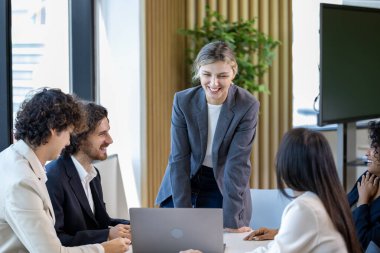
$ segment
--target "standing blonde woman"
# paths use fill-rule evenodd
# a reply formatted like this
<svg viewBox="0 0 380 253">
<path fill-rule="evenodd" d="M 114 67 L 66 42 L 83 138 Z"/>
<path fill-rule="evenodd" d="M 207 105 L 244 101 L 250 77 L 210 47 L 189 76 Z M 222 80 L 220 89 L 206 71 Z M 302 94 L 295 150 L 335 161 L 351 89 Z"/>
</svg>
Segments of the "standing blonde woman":
<svg viewBox="0 0 380 253">
<path fill-rule="evenodd" d="M 181 91 L 175 94 L 173 104 L 171 126 L 171 150 L 168 164 L 156 201 L 161 207 L 194 207 L 223 208 L 224 226 L 228 232 L 245 232 L 251 230 L 248 226 L 251 218 L 251 201 L 249 180 L 251 171 L 250 156 L 255 135 L 259 108 L 259 102 L 248 91 L 233 84 L 238 68 L 234 53 L 226 43 L 218 41 L 205 45 L 200 51 L 194 63 L 194 79 L 199 79 L 201 85 Z"/>
</svg>

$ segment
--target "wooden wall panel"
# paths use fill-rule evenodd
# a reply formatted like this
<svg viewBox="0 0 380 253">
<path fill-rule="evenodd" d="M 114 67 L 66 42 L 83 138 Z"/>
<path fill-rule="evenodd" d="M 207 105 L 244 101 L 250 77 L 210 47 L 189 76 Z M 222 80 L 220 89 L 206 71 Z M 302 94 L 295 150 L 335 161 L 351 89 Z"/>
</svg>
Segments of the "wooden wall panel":
<svg viewBox="0 0 380 253">
<path fill-rule="evenodd" d="M 186 88 L 186 81 L 185 41 L 184 37 L 178 34 L 178 29 L 186 27 L 186 2 L 177 0 L 146 0 L 145 4 L 146 42 L 146 71 L 147 119 L 147 168 L 146 175 L 142 176 L 147 180 L 142 184 L 147 196 L 142 196 L 142 206 L 153 206 L 154 200 L 167 164 L 170 145 L 170 125 L 171 111 L 174 92 Z"/>
</svg>

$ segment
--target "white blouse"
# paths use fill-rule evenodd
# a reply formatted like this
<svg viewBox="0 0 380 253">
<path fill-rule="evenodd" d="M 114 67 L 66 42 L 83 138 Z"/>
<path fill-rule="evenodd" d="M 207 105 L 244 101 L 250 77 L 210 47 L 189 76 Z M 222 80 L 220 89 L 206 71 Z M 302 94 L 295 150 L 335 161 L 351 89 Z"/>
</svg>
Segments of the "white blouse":
<svg viewBox="0 0 380 253">
<path fill-rule="evenodd" d="M 260 247 L 248 253 L 260 253 L 265 252 L 270 253 L 279 252 L 283 253 L 290 252 L 288 253 L 300 252 L 305 253 L 309 252 L 318 253 L 328 253 L 339 252 L 346 253 L 347 249 L 343 238 L 334 226 L 319 197 L 315 194 L 311 192 L 305 192 L 288 204 L 283 213 L 280 228 L 278 233 L 275 237 L 273 242 L 269 243 L 267 247 Z"/>
</svg>

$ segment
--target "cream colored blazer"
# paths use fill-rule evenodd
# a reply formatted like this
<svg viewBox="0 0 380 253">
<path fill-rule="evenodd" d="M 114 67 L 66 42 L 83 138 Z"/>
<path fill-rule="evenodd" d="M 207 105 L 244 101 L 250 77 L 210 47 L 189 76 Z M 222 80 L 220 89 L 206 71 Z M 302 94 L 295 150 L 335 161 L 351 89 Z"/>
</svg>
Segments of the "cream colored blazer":
<svg viewBox="0 0 380 253">
<path fill-rule="evenodd" d="M 0 253 L 13 252 L 51 253 L 58 252 L 104 252 L 103 247 L 99 244 L 76 247 L 63 247 L 60 242 L 56 234 L 54 227 L 55 218 L 54 213 L 47 189 L 45 184 L 44 175 L 41 176 L 38 172 L 41 166 L 33 150 L 23 141 L 19 141 L 0 153 Z"/>
</svg>

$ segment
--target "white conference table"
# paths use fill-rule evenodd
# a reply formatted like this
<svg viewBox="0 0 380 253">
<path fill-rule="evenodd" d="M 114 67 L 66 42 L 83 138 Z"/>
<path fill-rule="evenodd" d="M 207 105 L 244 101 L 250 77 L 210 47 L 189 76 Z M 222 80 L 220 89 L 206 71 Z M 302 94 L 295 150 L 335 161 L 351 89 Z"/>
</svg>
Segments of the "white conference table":
<svg viewBox="0 0 380 253">
<path fill-rule="evenodd" d="M 266 246 L 270 241 L 244 241 L 243 238 L 250 233 L 248 232 L 244 233 L 224 233 L 224 242 L 226 245 L 224 253 L 242 253 L 246 252 L 251 251 L 261 246 Z M 131 253 L 133 252 L 132 245 L 127 252 L 127 253 Z"/>
<path fill-rule="evenodd" d="M 245 233 L 224 233 L 224 242 L 226 246 L 224 253 L 242 253 L 246 252 L 251 251 L 261 246 L 265 246 L 271 241 L 265 240 L 267 241 L 245 241 L 242 239 L 250 233 L 251 232 L 247 232 Z"/>
</svg>

